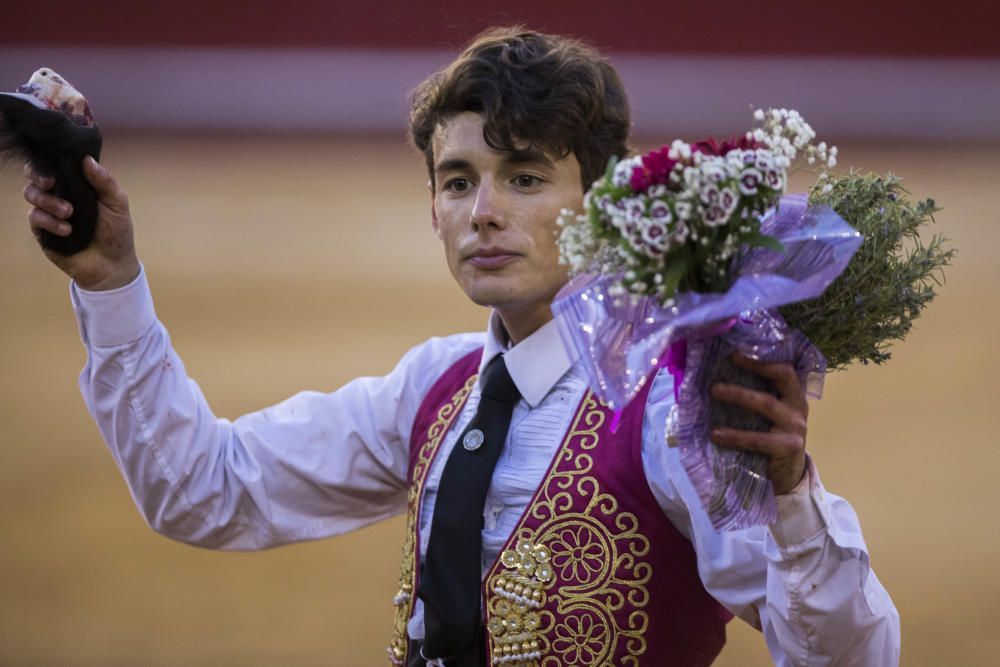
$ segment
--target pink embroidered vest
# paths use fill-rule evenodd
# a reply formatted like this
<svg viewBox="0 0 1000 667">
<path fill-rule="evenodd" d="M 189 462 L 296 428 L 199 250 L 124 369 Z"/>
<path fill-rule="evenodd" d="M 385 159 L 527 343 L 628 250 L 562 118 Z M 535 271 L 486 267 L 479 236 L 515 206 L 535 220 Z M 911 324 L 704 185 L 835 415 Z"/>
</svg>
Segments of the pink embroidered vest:
<svg viewBox="0 0 1000 667">
<path fill-rule="evenodd" d="M 641 428 L 647 389 L 625 409 L 617 432 L 610 433 L 611 411 L 587 391 L 540 487 L 484 581 L 483 596 L 490 665 L 557 667 L 565 665 L 641 665 L 698 667 L 711 664 L 725 643 L 725 624 L 732 616 L 705 591 L 698 575 L 693 548 L 664 515 L 646 483 L 641 457 Z M 425 477 L 444 437 L 463 406 L 476 381 L 481 349 L 460 359 L 440 377 L 422 403 L 411 434 L 409 507 L 392 644 L 388 650 L 392 664 L 406 665 L 409 643 L 406 626 L 413 610 L 418 570 L 418 519 Z"/>
</svg>

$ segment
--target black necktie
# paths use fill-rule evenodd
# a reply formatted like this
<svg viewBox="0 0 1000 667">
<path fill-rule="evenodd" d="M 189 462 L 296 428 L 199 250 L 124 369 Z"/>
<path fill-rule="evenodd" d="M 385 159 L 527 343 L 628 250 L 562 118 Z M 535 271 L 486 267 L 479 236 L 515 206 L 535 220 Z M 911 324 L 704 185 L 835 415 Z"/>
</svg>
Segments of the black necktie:
<svg viewBox="0 0 1000 667">
<path fill-rule="evenodd" d="M 428 658 L 456 658 L 458 665 L 479 663 L 480 659 L 470 647 L 479 646 L 476 637 L 481 631 L 480 613 L 481 563 L 481 536 L 485 500 L 495 467 L 508 432 L 513 409 L 520 395 L 509 374 L 502 356 L 497 356 L 488 365 L 483 375 L 481 399 L 474 417 L 459 437 L 443 471 L 434 509 L 428 546 L 417 594 L 424 602 L 425 632 L 423 655 Z"/>
</svg>

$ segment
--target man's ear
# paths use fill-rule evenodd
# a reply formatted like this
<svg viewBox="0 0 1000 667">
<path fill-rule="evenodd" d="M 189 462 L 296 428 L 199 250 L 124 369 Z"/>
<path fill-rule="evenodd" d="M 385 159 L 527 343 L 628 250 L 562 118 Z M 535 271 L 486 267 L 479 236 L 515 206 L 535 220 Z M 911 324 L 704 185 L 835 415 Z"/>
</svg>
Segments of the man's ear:
<svg viewBox="0 0 1000 667">
<path fill-rule="evenodd" d="M 432 228 L 439 239 L 443 238 L 442 237 L 437 217 L 433 183 L 428 180 L 428 187 L 431 197 L 431 216 Z"/>
</svg>

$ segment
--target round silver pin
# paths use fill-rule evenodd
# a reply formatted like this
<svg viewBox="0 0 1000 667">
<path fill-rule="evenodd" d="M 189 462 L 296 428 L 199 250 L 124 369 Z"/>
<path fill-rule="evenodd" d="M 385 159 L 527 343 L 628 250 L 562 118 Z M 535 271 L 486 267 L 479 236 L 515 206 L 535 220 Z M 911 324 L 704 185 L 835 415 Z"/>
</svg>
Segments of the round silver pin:
<svg viewBox="0 0 1000 667">
<path fill-rule="evenodd" d="M 480 448 L 484 442 L 485 438 L 483 432 L 478 429 L 472 429 L 464 435 L 462 444 L 464 448 L 469 451 L 474 451 Z"/>
</svg>

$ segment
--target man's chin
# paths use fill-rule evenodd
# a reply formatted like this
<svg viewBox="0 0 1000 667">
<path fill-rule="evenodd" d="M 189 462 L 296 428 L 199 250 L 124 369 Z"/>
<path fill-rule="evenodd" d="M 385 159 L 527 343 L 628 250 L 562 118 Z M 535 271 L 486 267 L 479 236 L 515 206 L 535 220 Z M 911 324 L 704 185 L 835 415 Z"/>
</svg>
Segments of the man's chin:
<svg viewBox="0 0 1000 667">
<path fill-rule="evenodd" d="M 558 290 L 554 291 L 550 294 L 546 291 L 520 289 L 515 285 L 504 284 L 500 281 L 488 281 L 492 284 L 485 284 L 487 281 L 477 281 L 475 285 L 461 285 L 468 298 L 477 305 L 494 308 L 526 306 L 544 301 L 550 304 Z"/>
</svg>

